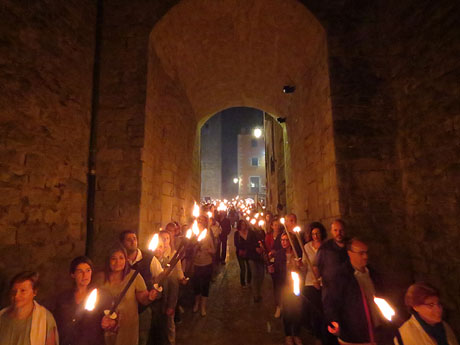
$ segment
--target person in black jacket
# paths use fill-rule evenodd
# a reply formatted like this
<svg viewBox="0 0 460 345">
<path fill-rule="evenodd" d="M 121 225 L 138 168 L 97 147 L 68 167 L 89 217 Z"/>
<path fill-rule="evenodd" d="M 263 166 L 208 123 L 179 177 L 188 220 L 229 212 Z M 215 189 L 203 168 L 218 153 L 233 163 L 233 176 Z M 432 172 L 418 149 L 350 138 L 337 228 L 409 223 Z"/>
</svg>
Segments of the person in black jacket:
<svg viewBox="0 0 460 345">
<path fill-rule="evenodd" d="M 104 344 L 104 333 L 103 326 L 106 330 L 116 326 L 116 322 L 104 316 L 104 309 L 110 309 L 111 301 L 110 296 L 99 288 L 96 306 L 94 310 L 90 311 L 85 310 L 85 302 L 87 297 L 91 291 L 91 284 L 93 268 L 93 264 L 89 258 L 85 256 L 79 256 L 72 260 L 70 267 L 70 274 L 74 282 L 74 287 L 61 293 L 57 296 L 53 310 L 58 329 L 60 343 L 67 345 L 100 345 Z"/>
<path fill-rule="evenodd" d="M 219 236 L 220 242 L 219 241 L 219 246 L 217 249 L 217 256 L 220 261 L 221 264 L 225 265 L 226 261 L 227 247 L 228 234 L 229 235 L 231 231 L 231 223 L 227 215 L 226 211 L 220 211 L 219 214 L 219 223 L 221 227 L 222 230 Z"/>
<path fill-rule="evenodd" d="M 338 337 L 340 343 L 375 343 L 377 339 L 376 329 L 384 323 L 379 310 L 373 300 L 377 293 L 381 287 L 373 270 L 367 267 L 368 255 L 368 246 L 363 242 L 356 238 L 352 238 L 347 244 L 347 252 L 350 260 L 342 264 L 337 270 L 334 277 L 331 279 L 331 283 L 323 287 L 323 308 L 326 320 L 330 325 L 328 328 L 330 332 Z"/>
<path fill-rule="evenodd" d="M 248 256 L 249 247 L 248 242 L 249 227 L 245 219 L 240 219 L 237 223 L 237 230 L 234 234 L 234 243 L 236 251 L 236 255 L 240 269 L 240 282 L 242 287 L 244 288 L 248 287 L 251 283 L 251 279 L 252 279 Z"/>
</svg>

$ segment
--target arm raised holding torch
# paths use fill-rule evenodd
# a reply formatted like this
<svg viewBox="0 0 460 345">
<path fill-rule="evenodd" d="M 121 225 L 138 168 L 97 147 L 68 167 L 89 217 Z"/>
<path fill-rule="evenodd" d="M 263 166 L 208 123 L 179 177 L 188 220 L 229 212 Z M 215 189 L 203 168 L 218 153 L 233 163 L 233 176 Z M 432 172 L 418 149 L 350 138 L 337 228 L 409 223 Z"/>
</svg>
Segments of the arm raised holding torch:
<svg viewBox="0 0 460 345">
<path fill-rule="evenodd" d="M 112 319 L 116 319 L 118 315 L 116 312 L 126 297 L 128 299 L 127 303 L 134 298 L 139 303 L 146 305 L 156 299 L 158 292 L 154 289 L 148 291 L 143 278 L 139 276 L 139 269 L 131 270 L 127 261 L 127 255 L 124 247 L 119 247 L 112 250 L 107 267 L 106 274 L 106 279 L 104 286 L 107 287 L 111 294 L 117 296 L 110 310 L 106 310 L 104 313 Z M 155 234 L 149 244 L 149 250 L 155 251 L 159 242 L 159 238 L 158 234 Z M 130 276 L 126 283 L 123 282 Z"/>
</svg>

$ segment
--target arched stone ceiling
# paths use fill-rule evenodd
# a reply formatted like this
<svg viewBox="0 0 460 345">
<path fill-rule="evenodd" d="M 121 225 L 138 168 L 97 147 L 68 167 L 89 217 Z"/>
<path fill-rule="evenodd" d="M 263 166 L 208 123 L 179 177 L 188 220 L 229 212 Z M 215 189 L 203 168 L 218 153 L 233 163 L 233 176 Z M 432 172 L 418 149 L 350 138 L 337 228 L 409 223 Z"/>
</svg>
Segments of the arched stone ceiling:
<svg viewBox="0 0 460 345">
<path fill-rule="evenodd" d="M 262 109 L 273 114 L 289 116 L 289 106 L 293 101 L 293 97 L 302 97 L 309 83 L 304 77 L 308 70 L 313 65 L 316 52 L 325 41 L 324 29 L 304 5 L 295 0 L 183 0 L 169 11 L 156 25 L 151 34 L 151 49 L 153 48 L 167 74 L 184 90 L 191 104 L 198 121 L 202 121 L 218 111 L 233 106 L 248 106 Z M 297 88 L 296 93 L 287 95 L 282 92 L 282 87 L 287 84 L 294 84 Z"/>
</svg>

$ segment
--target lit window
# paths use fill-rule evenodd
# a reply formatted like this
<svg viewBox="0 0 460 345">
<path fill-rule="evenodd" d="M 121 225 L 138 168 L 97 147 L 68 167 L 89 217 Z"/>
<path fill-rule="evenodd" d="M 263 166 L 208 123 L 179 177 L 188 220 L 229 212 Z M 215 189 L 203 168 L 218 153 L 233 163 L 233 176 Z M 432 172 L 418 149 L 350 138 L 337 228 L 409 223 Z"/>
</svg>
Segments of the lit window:
<svg viewBox="0 0 460 345">
<path fill-rule="evenodd" d="M 259 161 L 258 157 L 253 157 L 251 160 L 251 165 L 253 166 L 257 166 L 259 165 Z"/>
</svg>

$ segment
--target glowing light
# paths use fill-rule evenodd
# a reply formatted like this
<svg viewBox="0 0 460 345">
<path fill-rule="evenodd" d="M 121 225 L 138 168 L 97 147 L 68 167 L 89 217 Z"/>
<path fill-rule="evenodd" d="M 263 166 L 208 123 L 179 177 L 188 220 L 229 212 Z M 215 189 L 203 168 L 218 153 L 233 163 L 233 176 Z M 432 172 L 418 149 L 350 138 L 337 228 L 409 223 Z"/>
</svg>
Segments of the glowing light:
<svg viewBox="0 0 460 345">
<path fill-rule="evenodd" d="M 200 214 L 200 208 L 196 203 L 195 201 L 194 204 L 192 213 L 193 217 L 197 218 Z"/>
<path fill-rule="evenodd" d="M 280 219 L 281 224 L 283 224 L 284 226 L 285 222 L 285 218 L 283 217 L 281 218 Z"/>
<path fill-rule="evenodd" d="M 253 225 L 257 224 L 256 223 L 256 218 L 255 220 L 254 218 L 250 220 L 250 223 Z"/>
<path fill-rule="evenodd" d="M 86 310 L 91 311 L 95 308 L 97 300 L 97 289 L 93 289 L 91 293 L 89 295 L 86 300 L 85 307 Z"/>
<path fill-rule="evenodd" d="M 262 130 L 259 128 L 255 128 L 253 132 L 254 137 L 259 138 L 262 136 Z"/>
<path fill-rule="evenodd" d="M 259 213 L 257 213 L 253 216 L 257 219 L 258 219 L 259 215 Z"/>
<path fill-rule="evenodd" d="M 188 229 L 186 233 L 186 238 L 189 239 L 191 238 L 193 233 L 192 230 L 193 229 Z"/>
<path fill-rule="evenodd" d="M 197 221 L 196 219 L 193 223 L 192 227 L 192 231 L 195 236 L 198 236 L 200 232 Z"/>
<path fill-rule="evenodd" d="M 220 211 L 226 211 L 227 209 L 227 207 L 224 202 L 221 202 L 218 207 L 217 210 Z"/>
<path fill-rule="evenodd" d="M 207 212 L 208 218 L 212 218 L 212 214 L 213 216 L 212 212 Z"/>
<path fill-rule="evenodd" d="M 298 273 L 294 272 L 291 272 L 291 277 L 293 281 L 293 293 L 297 296 L 301 295 L 300 294 L 300 279 Z"/>
<path fill-rule="evenodd" d="M 246 220 L 249 221 L 250 219 L 249 215 L 247 218 L 246 216 Z"/>
<path fill-rule="evenodd" d="M 264 226 L 265 222 L 262 220 L 261 219 L 258 223 L 259 227 L 260 227 Z"/>
<path fill-rule="evenodd" d="M 299 233 L 300 233 L 301 229 L 299 226 L 296 226 L 293 230 L 294 232 Z"/>
<path fill-rule="evenodd" d="M 204 229 L 199 235 L 197 240 L 198 242 L 202 240 L 206 237 L 207 233 L 207 229 Z"/>
<path fill-rule="evenodd" d="M 152 239 L 149 243 L 148 248 L 149 250 L 154 251 L 156 250 L 159 243 L 159 236 L 157 232 L 156 234 L 154 234 Z"/>
<path fill-rule="evenodd" d="M 235 177 L 234 179 L 233 177 L 233 183 L 236 184 L 239 182 L 239 179 Z"/>
<path fill-rule="evenodd" d="M 392 317 L 395 316 L 395 312 L 393 308 L 389 305 L 385 299 L 374 297 L 374 301 L 377 305 L 379 307 L 380 311 L 385 318 L 390 321 L 391 321 Z"/>
</svg>

